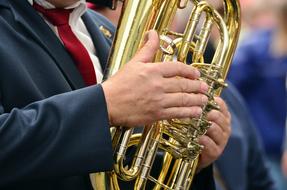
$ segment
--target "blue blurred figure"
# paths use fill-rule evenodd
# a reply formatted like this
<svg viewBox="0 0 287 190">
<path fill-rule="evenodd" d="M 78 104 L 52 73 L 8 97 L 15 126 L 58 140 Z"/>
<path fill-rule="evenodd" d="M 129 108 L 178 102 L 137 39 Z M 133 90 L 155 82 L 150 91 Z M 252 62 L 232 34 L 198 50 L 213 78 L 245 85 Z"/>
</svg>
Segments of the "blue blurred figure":
<svg viewBox="0 0 287 190">
<path fill-rule="evenodd" d="M 277 6 L 278 20 L 278 27 L 273 29 L 256 31 L 245 37 L 238 49 L 235 55 L 234 62 L 231 67 L 229 76 L 229 80 L 237 87 L 245 99 L 253 117 L 257 128 L 262 138 L 267 155 L 273 177 L 278 185 L 279 189 L 286 190 L 287 188 L 280 167 L 280 161 L 282 153 L 282 146 L 286 114 L 286 100 L 285 81 L 287 69 L 287 25 L 286 21 L 287 17 L 287 2 L 283 1 Z"/>
</svg>

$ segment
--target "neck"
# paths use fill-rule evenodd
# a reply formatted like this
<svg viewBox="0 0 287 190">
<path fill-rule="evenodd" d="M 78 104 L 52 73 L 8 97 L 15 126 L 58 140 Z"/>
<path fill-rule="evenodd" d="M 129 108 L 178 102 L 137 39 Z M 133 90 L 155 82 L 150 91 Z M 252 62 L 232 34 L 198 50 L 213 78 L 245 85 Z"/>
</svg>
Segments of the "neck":
<svg viewBox="0 0 287 190">
<path fill-rule="evenodd" d="M 79 1 L 80 0 L 45 0 L 52 4 L 57 8 L 64 8 L 70 6 Z"/>
</svg>

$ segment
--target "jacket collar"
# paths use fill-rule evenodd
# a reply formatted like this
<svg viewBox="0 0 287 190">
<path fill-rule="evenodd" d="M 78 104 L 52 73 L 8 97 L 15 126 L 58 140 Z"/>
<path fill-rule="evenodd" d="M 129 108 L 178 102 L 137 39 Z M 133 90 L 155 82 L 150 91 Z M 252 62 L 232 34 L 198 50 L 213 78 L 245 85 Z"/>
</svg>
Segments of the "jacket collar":
<svg viewBox="0 0 287 190">
<path fill-rule="evenodd" d="M 20 0 L 10 1 L 6 1 L 14 16 L 16 22 L 18 22 L 24 27 L 25 27 L 27 32 L 29 32 L 34 39 L 54 60 L 57 65 L 64 75 L 71 86 L 72 89 L 80 88 L 85 86 L 83 80 L 74 63 L 72 59 L 68 54 L 64 47 L 58 39 L 54 33 L 45 22 L 41 16 L 33 9 L 29 2 L 25 0 Z"/>
<path fill-rule="evenodd" d="M 90 14 L 92 14 L 91 12 L 87 11 L 82 17 L 83 21 L 85 24 L 90 34 L 96 49 L 96 53 L 99 59 L 103 72 L 106 66 L 110 48 L 111 44 L 111 39 L 107 39 L 107 37 L 105 37 L 99 29 L 99 28 L 103 26 L 102 23 L 98 22 L 96 21 L 98 20 L 93 20 Z"/>
<path fill-rule="evenodd" d="M 84 82 L 74 63 L 74 62 L 54 33 L 45 22 L 41 16 L 36 12 L 26 0 L 0 0 L 0 6 L 4 6 L 10 8 L 14 16 L 16 22 L 19 22 L 31 35 L 38 44 L 44 49 L 48 52 L 62 72 L 73 89 L 81 88 L 85 86 Z M 101 33 L 95 26 L 95 22 L 90 18 L 89 13 L 85 13 L 82 18 L 85 23 L 95 45 L 102 68 L 104 69 L 106 64 L 110 45 L 105 38 Z"/>
</svg>

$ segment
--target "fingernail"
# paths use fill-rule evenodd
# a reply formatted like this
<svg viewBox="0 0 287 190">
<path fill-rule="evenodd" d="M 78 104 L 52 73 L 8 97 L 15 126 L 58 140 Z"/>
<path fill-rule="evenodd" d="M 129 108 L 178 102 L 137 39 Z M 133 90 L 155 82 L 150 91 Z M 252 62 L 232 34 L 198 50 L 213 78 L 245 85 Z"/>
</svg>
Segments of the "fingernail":
<svg viewBox="0 0 287 190">
<path fill-rule="evenodd" d="M 196 69 L 195 72 L 195 77 L 198 78 L 202 75 L 201 74 L 200 71 Z"/>
<path fill-rule="evenodd" d="M 206 103 L 207 105 L 208 99 L 207 97 L 203 95 L 202 98 L 202 102 L 205 106 Z"/>
<path fill-rule="evenodd" d="M 202 82 L 201 87 L 202 92 L 207 92 L 209 88 L 209 86 L 204 82 Z"/>
<path fill-rule="evenodd" d="M 144 36 L 143 45 L 146 44 L 149 39 L 149 37 L 150 31 L 147 31 Z"/>
<path fill-rule="evenodd" d="M 202 108 L 197 108 L 195 112 L 195 117 L 199 117 L 202 113 L 203 112 Z"/>
</svg>

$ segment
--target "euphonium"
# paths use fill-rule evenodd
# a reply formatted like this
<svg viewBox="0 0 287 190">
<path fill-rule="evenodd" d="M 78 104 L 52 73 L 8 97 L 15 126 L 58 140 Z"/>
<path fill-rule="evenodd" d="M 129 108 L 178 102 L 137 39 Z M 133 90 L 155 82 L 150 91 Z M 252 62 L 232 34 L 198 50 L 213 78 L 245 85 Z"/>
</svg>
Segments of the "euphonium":
<svg viewBox="0 0 287 190">
<path fill-rule="evenodd" d="M 192 57 L 191 65 L 198 68 L 202 74 L 201 80 L 204 80 L 210 87 L 208 93 L 209 103 L 203 107 L 203 113 L 198 119 L 192 118 L 184 120 L 174 119 L 167 121 L 159 121 L 150 126 L 145 126 L 142 133 L 134 133 L 132 129 L 126 129 L 123 127 L 112 128 L 111 132 L 115 158 L 114 171 L 105 174 L 101 173 L 91 175 L 95 189 L 120 189 L 118 183 L 118 179 L 125 181 L 135 180 L 134 189 L 145 189 L 147 181 L 154 184 L 153 189 L 172 189 L 181 190 L 190 188 L 197 167 L 199 155 L 203 147 L 198 142 L 199 137 L 205 134 L 210 124 L 206 118 L 206 113 L 212 109 L 218 108 L 214 101 L 214 96 L 220 94 L 222 87 L 227 86 L 224 82 L 231 62 L 238 39 L 240 27 L 240 10 L 238 0 L 224 0 L 223 4 L 225 8 L 223 18 L 207 1 L 193 0 L 193 7 L 184 34 L 174 32 L 169 29 L 177 10 L 185 8 L 189 0 L 124 0 L 122 14 L 110 56 L 108 69 L 105 75 L 106 79 L 115 73 L 132 58 L 140 47 L 146 32 L 152 29 L 157 31 L 161 40 L 161 48 L 157 53 L 154 61 L 170 61 L 175 60 L 186 63 L 187 55 L 191 53 Z M 219 33 L 218 45 L 215 53 L 212 62 L 208 64 L 204 63 L 204 54 L 209 38 L 211 31 L 214 26 L 218 29 Z M 151 172 L 155 158 L 157 154 L 162 154 L 162 164 L 159 176 L 151 176 Z M 130 146 L 136 146 L 136 152 L 130 165 L 124 163 L 127 150 Z"/>
</svg>

